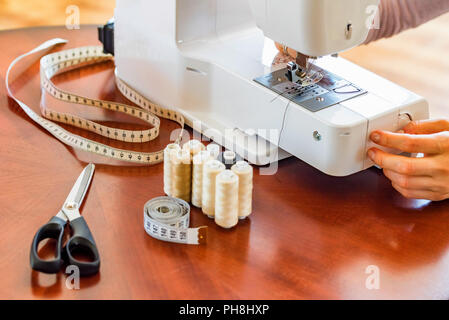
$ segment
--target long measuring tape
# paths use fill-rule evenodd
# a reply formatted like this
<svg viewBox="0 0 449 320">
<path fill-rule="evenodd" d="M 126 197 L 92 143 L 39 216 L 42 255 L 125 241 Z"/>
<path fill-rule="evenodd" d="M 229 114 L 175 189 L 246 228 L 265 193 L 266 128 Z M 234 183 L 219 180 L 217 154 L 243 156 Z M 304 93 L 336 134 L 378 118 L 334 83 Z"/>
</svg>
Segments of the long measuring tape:
<svg viewBox="0 0 449 320">
<path fill-rule="evenodd" d="M 8 68 L 5 79 L 7 91 L 29 117 L 63 143 L 74 148 L 122 161 L 146 165 L 162 163 L 164 155 L 164 150 L 148 153 L 119 149 L 71 133 L 54 122 L 62 123 L 76 127 L 116 140 L 134 143 L 143 143 L 153 140 L 158 137 L 160 128 L 160 117 L 177 122 L 184 129 L 184 117 L 180 112 L 164 108 L 153 103 L 137 92 L 116 76 L 116 84 L 120 92 L 139 107 L 108 101 L 93 99 L 64 91 L 55 86 L 51 79 L 56 75 L 70 70 L 114 59 L 112 55 L 104 54 L 102 46 L 90 46 L 71 49 L 50 54 L 40 59 L 41 95 L 41 116 L 15 96 L 9 86 L 9 75 L 14 66 L 21 60 L 28 56 L 48 49 L 56 45 L 66 43 L 66 40 L 57 38 L 47 41 L 34 49 L 16 58 Z M 144 207 L 144 228 L 149 235 L 160 240 L 171 242 L 190 244 L 201 244 L 206 242 L 207 234 L 207 227 L 189 228 L 190 216 L 190 207 L 188 203 L 182 200 L 168 197 L 161 197 L 149 201 Z M 144 121 L 153 127 L 147 130 L 122 130 L 103 125 L 68 113 L 58 112 L 47 107 L 45 103 L 45 92 L 61 101 L 109 110 L 126 114 Z M 179 143 L 182 136 L 182 131 L 174 143 Z"/>
<path fill-rule="evenodd" d="M 188 203 L 183 200 L 169 197 L 158 197 L 147 202 L 144 207 L 144 228 L 149 235 L 157 239 L 165 241 L 188 244 L 202 244 L 206 243 L 207 237 L 207 227 L 189 228 L 190 220 L 190 207 Z"/>
<path fill-rule="evenodd" d="M 57 38 L 47 41 L 34 49 L 16 58 L 8 68 L 5 81 L 9 96 L 14 99 L 29 117 L 63 143 L 77 149 L 121 161 L 145 165 L 151 165 L 163 162 L 164 150 L 148 153 L 119 149 L 73 134 L 55 123 L 56 122 L 62 123 L 76 127 L 116 140 L 134 143 L 143 143 L 153 140 L 158 137 L 160 128 L 160 117 L 177 122 L 184 129 L 184 117 L 180 112 L 164 108 L 153 103 L 125 83 L 116 76 L 116 83 L 119 90 L 123 95 L 140 107 L 132 106 L 120 103 L 89 98 L 64 91 L 56 87 L 51 80 L 55 75 L 81 67 L 114 59 L 111 54 L 104 54 L 102 46 L 90 46 L 71 49 L 50 54 L 41 58 L 40 65 L 41 87 L 42 91 L 41 100 L 41 115 L 39 115 L 23 102 L 13 95 L 9 85 L 9 76 L 12 69 L 19 61 L 28 56 L 48 49 L 59 44 L 67 43 L 67 40 Z M 45 92 L 61 101 L 109 110 L 126 114 L 144 121 L 153 127 L 147 130 L 125 130 L 109 127 L 68 113 L 58 112 L 47 107 L 45 103 Z M 182 136 L 182 129 L 175 143 L 179 143 Z"/>
</svg>

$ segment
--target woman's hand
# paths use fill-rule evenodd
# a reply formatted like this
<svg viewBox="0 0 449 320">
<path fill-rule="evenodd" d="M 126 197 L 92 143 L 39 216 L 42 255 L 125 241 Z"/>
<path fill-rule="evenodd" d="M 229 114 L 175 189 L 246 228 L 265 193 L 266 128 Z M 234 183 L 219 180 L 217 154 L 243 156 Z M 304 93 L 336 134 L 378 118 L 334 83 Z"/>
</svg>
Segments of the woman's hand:
<svg viewBox="0 0 449 320">
<path fill-rule="evenodd" d="M 429 120 L 427 121 L 413 122 L 409 124 L 403 129 L 403 133 L 394 133 L 383 131 L 376 131 L 372 133 L 370 137 L 372 141 L 379 145 L 411 153 L 422 153 L 426 156 L 422 158 L 410 158 L 402 156 L 389 154 L 374 147 L 368 151 L 368 155 L 376 164 L 382 168 L 385 174 L 392 182 L 393 187 L 403 195 L 408 198 L 419 199 L 426 199 L 436 201 L 444 200 L 449 198 L 449 120 Z"/>
</svg>

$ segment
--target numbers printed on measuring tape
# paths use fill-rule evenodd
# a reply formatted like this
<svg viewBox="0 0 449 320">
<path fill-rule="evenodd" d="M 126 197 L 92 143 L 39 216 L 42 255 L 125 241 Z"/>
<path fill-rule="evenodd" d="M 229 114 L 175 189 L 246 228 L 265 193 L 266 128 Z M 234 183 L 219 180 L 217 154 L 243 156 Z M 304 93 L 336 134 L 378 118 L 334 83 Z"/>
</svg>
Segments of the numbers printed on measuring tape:
<svg viewBox="0 0 449 320">
<path fill-rule="evenodd" d="M 62 39 L 53 39 L 18 57 L 10 64 L 5 77 L 6 88 L 9 96 L 16 101 L 23 111 L 34 121 L 66 145 L 85 151 L 126 162 L 149 165 L 163 162 L 164 150 L 147 153 L 119 149 L 73 134 L 56 123 L 62 123 L 83 129 L 111 139 L 134 143 L 141 143 L 150 141 L 158 137 L 160 130 L 160 118 L 175 121 L 184 129 L 184 118 L 180 112 L 164 108 L 153 103 L 137 92 L 116 76 L 116 85 L 121 93 L 139 107 L 114 102 L 93 99 L 64 91 L 56 87 L 51 80 L 55 75 L 70 70 L 113 59 L 111 55 L 103 53 L 101 46 L 77 48 L 58 52 L 44 56 L 40 62 L 41 87 L 42 91 L 41 100 L 41 116 L 14 95 L 9 85 L 10 72 L 19 61 L 28 56 L 50 48 L 58 44 L 67 43 Z M 182 200 L 165 197 L 161 197 L 148 202 L 144 209 L 144 228 L 150 236 L 165 241 L 189 244 L 201 244 L 206 242 L 207 236 L 207 227 L 189 228 L 190 206 Z M 68 113 L 58 112 L 47 107 L 45 103 L 45 92 L 62 102 L 73 103 L 123 113 L 142 120 L 151 125 L 152 129 L 136 131 L 112 128 Z M 179 143 L 183 133 L 181 129 L 179 135 L 175 143 Z"/>
<path fill-rule="evenodd" d="M 154 238 L 165 241 L 188 244 L 204 244 L 207 240 L 207 227 L 189 228 L 190 220 L 190 207 L 188 203 L 180 199 L 168 197 L 158 197 L 147 202 L 144 207 L 144 227 L 146 232 Z"/>
<path fill-rule="evenodd" d="M 139 107 L 114 102 L 94 99 L 64 91 L 56 87 L 51 80 L 54 76 L 63 72 L 113 59 L 113 55 L 103 54 L 101 46 L 91 46 L 71 49 L 50 54 L 43 57 L 40 62 L 41 87 L 43 92 L 41 101 L 42 111 L 42 117 L 14 96 L 9 87 L 9 74 L 14 65 L 25 57 L 67 41 L 60 39 L 54 39 L 48 41 L 36 48 L 14 60 L 9 67 L 6 78 L 6 85 L 9 95 L 14 99 L 30 118 L 41 126 L 62 142 L 71 147 L 121 161 L 147 165 L 162 163 L 164 154 L 163 150 L 148 153 L 119 149 L 71 133 L 54 122 L 57 122 L 80 128 L 114 140 L 133 143 L 144 143 L 156 139 L 160 132 L 160 118 L 175 121 L 184 129 L 184 117 L 180 112 L 164 108 L 153 103 L 137 92 L 116 76 L 116 85 L 120 92 Z M 149 124 L 153 128 L 146 130 L 125 130 L 111 127 L 67 113 L 59 112 L 48 108 L 45 103 L 44 90 L 53 97 L 61 101 L 109 110 L 126 114 L 139 119 Z M 182 129 L 176 142 L 181 141 Z"/>
</svg>

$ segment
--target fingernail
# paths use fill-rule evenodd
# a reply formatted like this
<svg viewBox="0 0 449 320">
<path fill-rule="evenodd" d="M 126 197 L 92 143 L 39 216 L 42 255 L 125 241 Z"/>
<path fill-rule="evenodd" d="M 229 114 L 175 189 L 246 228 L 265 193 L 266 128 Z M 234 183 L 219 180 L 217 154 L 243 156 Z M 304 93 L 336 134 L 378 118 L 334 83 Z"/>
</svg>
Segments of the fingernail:
<svg viewBox="0 0 449 320">
<path fill-rule="evenodd" d="M 372 150 L 369 150 L 368 153 L 369 158 L 372 160 L 374 160 L 375 154 L 376 153 Z"/>
<path fill-rule="evenodd" d="M 380 136 L 381 135 L 377 133 L 373 133 L 371 136 L 371 140 L 377 143 L 378 142 L 379 142 L 381 138 Z"/>
</svg>

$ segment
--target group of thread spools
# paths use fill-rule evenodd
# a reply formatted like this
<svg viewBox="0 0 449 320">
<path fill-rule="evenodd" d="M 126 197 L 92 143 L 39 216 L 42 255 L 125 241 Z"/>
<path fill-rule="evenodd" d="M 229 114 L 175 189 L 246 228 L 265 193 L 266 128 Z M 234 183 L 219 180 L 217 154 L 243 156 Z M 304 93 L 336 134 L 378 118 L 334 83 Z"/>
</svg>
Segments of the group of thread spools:
<svg viewBox="0 0 449 320">
<path fill-rule="evenodd" d="M 182 146 L 175 144 L 168 145 L 164 152 L 164 192 L 169 196 L 181 199 L 191 203 L 196 207 L 201 208 L 204 214 L 215 220 L 216 224 L 224 228 L 232 228 L 238 224 L 239 219 L 244 219 L 252 213 L 253 167 L 245 161 L 238 161 L 235 153 L 231 151 L 226 151 L 222 153 L 219 145 L 212 143 L 206 146 L 198 140 L 191 140 Z"/>
</svg>

